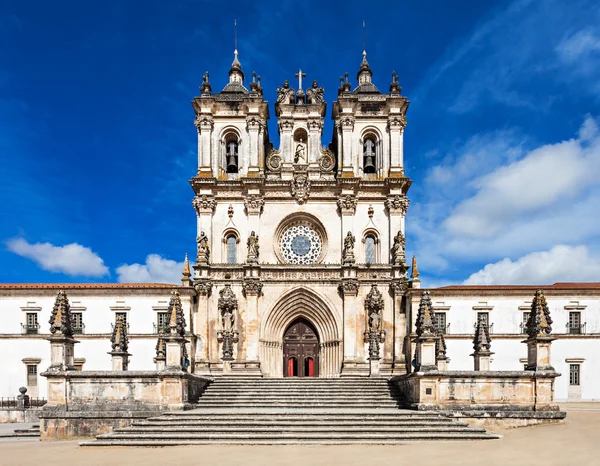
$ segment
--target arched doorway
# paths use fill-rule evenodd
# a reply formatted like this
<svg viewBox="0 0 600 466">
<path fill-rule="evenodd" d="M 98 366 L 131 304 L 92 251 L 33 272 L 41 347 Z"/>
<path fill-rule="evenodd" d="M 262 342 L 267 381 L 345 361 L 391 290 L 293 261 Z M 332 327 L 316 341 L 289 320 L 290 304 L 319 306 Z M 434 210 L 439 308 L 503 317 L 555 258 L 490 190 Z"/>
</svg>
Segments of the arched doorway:
<svg viewBox="0 0 600 466">
<path fill-rule="evenodd" d="M 318 376 L 319 361 L 319 339 L 318 334 L 314 326 L 306 318 L 298 318 L 290 324 L 284 334 L 283 341 L 283 360 L 284 377 L 314 377 Z"/>
</svg>

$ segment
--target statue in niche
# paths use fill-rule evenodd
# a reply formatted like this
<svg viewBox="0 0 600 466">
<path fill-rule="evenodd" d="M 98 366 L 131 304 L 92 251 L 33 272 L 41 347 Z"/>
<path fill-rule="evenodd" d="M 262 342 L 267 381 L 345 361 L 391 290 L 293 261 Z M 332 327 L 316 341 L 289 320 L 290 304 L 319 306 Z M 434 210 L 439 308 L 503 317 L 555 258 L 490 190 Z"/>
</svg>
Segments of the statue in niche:
<svg viewBox="0 0 600 466">
<path fill-rule="evenodd" d="M 254 263 L 258 262 L 259 252 L 258 236 L 252 231 L 247 241 L 248 250 L 247 263 Z"/>
<path fill-rule="evenodd" d="M 324 91 L 323 87 L 319 87 L 317 82 L 318 81 L 314 80 L 311 88 L 307 89 L 306 94 L 308 104 L 318 104 L 324 101 Z"/>
<path fill-rule="evenodd" d="M 208 263 L 210 252 L 208 244 L 208 239 L 204 232 L 201 232 L 197 239 L 196 238 L 197 244 L 197 263 Z"/>
<path fill-rule="evenodd" d="M 277 87 L 277 98 L 276 103 L 287 104 L 292 104 L 294 101 L 294 89 L 290 88 L 288 80 L 287 79 L 284 83 L 283 87 Z"/>
<path fill-rule="evenodd" d="M 294 158 L 294 163 L 307 163 L 306 152 L 306 146 L 304 143 L 302 137 L 297 144 L 295 149 Z"/>
<path fill-rule="evenodd" d="M 397 234 L 394 238 L 393 246 L 391 251 L 392 255 L 392 261 L 394 265 L 402 265 L 405 261 L 405 246 L 406 240 L 404 236 L 400 230 L 399 230 Z"/>
<path fill-rule="evenodd" d="M 355 238 L 353 234 L 349 231 L 347 235 L 344 240 L 344 244 L 342 254 L 342 261 L 344 265 L 349 264 L 353 264 L 355 261 L 354 252 Z"/>
</svg>

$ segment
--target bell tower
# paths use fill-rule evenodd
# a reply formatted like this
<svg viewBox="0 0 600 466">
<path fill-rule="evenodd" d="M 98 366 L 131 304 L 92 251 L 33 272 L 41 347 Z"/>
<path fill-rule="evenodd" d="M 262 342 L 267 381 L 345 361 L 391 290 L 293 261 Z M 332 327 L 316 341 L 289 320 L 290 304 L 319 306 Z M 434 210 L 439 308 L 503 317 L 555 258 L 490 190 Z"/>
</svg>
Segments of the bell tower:
<svg viewBox="0 0 600 466">
<path fill-rule="evenodd" d="M 262 168 L 268 136 L 267 122 L 269 118 L 268 103 L 264 100 L 260 78 L 253 72 L 249 91 L 244 85 L 244 74 L 236 49 L 229 74 L 229 81 L 220 93 L 213 94 L 208 72 L 204 75 L 199 97 L 194 98 L 192 103 L 196 116 L 194 123 L 198 131 L 198 177 L 215 178 L 222 180 L 244 177 L 260 176 L 263 172 Z"/>
<path fill-rule="evenodd" d="M 334 125 L 333 144 L 338 155 L 338 176 L 344 177 L 379 180 L 391 177 L 403 177 L 404 172 L 403 151 L 403 135 L 406 124 L 406 114 L 409 104 L 407 98 L 400 95 L 401 90 L 396 73 L 392 73 L 392 80 L 388 94 L 381 93 L 372 82 L 372 71 L 367 60 L 367 53 L 363 50 L 363 56 L 357 76 L 358 86 L 352 91 L 347 72 L 341 79 L 337 101 L 333 103 L 333 115 Z"/>
</svg>

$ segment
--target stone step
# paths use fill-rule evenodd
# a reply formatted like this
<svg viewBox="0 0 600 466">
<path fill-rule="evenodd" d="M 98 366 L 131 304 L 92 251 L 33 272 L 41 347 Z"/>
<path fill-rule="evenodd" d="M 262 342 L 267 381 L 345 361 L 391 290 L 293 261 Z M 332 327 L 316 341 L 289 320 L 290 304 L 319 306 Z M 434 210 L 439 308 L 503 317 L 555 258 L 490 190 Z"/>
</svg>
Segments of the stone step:
<svg viewBox="0 0 600 466">
<path fill-rule="evenodd" d="M 353 408 L 370 409 L 374 410 L 383 409 L 388 409 L 398 406 L 393 402 L 384 404 L 380 403 L 374 406 L 372 403 L 366 404 L 356 404 L 327 403 L 303 403 L 303 404 L 291 402 L 287 403 L 270 403 L 267 405 L 255 402 L 247 403 L 240 402 L 220 403 L 219 404 L 212 402 L 206 407 L 215 408 L 256 408 L 260 407 L 289 409 L 293 409 L 297 408 L 314 410 L 328 408 L 348 408 L 349 406 Z"/>
<path fill-rule="evenodd" d="M 350 402 L 363 402 L 392 401 L 396 400 L 390 395 L 362 396 L 358 397 L 338 394 L 329 396 L 311 395 L 307 395 L 285 396 L 284 394 L 278 395 L 262 394 L 264 395 L 251 395 L 241 394 L 237 395 L 225 394 L 220 395 L 212 396 L 201 396 L 198 400 L 207 402 L 229 400 L 241 401 L 252 400 L 259 402 L 264 402 L 285 400 L 302 401 L 308 401 L 333 400 L 341 402 L 347 401 Z"/>
<path fill-rule="evenodd" d="M 243 426 L 243 428 L 233 429 L 229 426 L 212 426 L 209 433 L 206 429 L 205 435 L 222 433 L 229 434 L 270 433 L 287 433 L 295 432 L 303 434 L 324 433 L 357 433 L 374 434 L 379 433 L 383 434 L 394 433 L 421 432 L 485 432 L 484 428 L 472 428 L 461 426 L 452 425 L 402 426 L 340 426 L 335 425 L 323 426 L 305 426 L 295 425 L 288 426 L 277 425 L 273 426 L 261 426 L 255 427 Z M 139 426 L 114 429 L 114 433 L 139 434 L 185 434 L 192 438 L 198 433 L 198 430 L 192 427 L 174 426 L 159 427 L 155 426 Z"/>
<path fill-rule="evenodd" d="M 242 426 L 246 427 L 277 426 L 335 426 L 339 427 L 348 426 L 371 426 L 375 427 L 392 426 L 454 426 L 467 427 L 468 424 L 461 422 L 456 422 L 450 419 L 430 419 L 425 422 L 421 419 L 409 420 L 380 420 L 382 419 L 370 420 L 359 419 L 351 420 L 342 419 L 294 420 L 285 420 L 279 419 L 258 421 L 250 419 L 245 419 L 241 420 L 236 418 L 231 420 L 226 419 L 210 420 L 205 419 L 197 420 L 158 420 L 136 421 L 132 424 L 132 427 L 163 427 L 173 426 L 207 428 L 226 426 L 235 427 Z"/>
<path fill-rule="evenodd" d="M 247 441 L 254 442 L 262 440 L 279 442 L 283 440 L 292 441 L 310 442 L 314 440 L 326 440 L 334 442 L 348 440 L 355 440 L 359 443 L 369 440 L 378 442 L 396 440 L 414 440 L 481 439 L 500 438 L 496 435 L 482 432 L 463 431 L 459 432 L 438 432 L 425 431 L 421 432 L 386 432 L 384 436 L 382 433 L 352 432 L 279 432 L 275 433 L 267 432 L 233 433 L 229 432 L 223 433 L 187 433 L 177 434 L 161 432 L 155 434 L 131 433 L 119 433 L 97 435 L 96 440 L 106 440 L 115 441 L 120 440 L 124 443 L 153 440 L 157 442 L 172 441 L 182 442 L 199 441 L 211 441 L 215 443 L 222 441 Z"/>
</svg>

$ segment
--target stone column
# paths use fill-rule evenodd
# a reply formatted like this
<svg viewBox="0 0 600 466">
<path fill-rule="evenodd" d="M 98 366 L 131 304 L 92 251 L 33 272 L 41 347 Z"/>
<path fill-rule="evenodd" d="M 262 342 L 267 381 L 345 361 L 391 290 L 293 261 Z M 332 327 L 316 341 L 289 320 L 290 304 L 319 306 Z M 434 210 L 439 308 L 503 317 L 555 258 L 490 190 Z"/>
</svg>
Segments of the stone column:
<svg viewBox="0 0 600 466">
<path fill-rule="evenodd" d="M 342 295 L 343 299 L 344 342 L 343 347 L 343 356 L 341 376 L 361 376 L 368 375 L 369 365 L 364 359 L 360 360 L 358 356 L 358 343 L 362 343 L 362 333 L 363 331 L 362 322 L 359 322 L 358 316 L 359 310 L 358 295 L 359 283 L 356 277 L 357 268 L 353 266 L 343 266 L 342 271 L 343 277 L 338 289 Z M 358 337 L 359 333 L 361 336 L 360 340 Z"/>
<path fill-rule="evenodd" d="M 212 161 L 211 146 L 212 134 L 214 126 L 214 122 L 211 115 L 198 115 L 195 121 L 195 125 L 198 130 L 198 176 L 205 177 L 213 177 L 212 166 Z"/>
<path fill-rule="evenodd" d="M 308 163 L 316 163 L 320 156 L 321 137 L 322 125 L 321 120 L 313 120 L 308 123 L 309 133 Z"/>
<path fill-rule="evenodd" d="M 405 277 L 402 277 L 397 268 L 393 268 L 393 273 L 394 277 L 390 286 L 390 290 L 393 298 L 393 314 L 394 318 L 393 325 L 393 354 L 392 375 L 401 375 L 406 373 L 406 359 L 404 349 L 404 343 L 406 335 L 406 330 L 407 326 L 405 309 L 402 306 L 402 299 L 407 288 L 407 281 Z"/>
<path fill-rule="evenodd" d="M 390 160 L 391 164 L 390 169 L 389 176 L 394 177 L 403 176 L 403 135 L 405 123 L 402 117 L 394 116 L 388 120 L 388 127 L 390 135 Z"/>
<path fill-rule="evenodd" d="M 280 119 L 278 123 L 279 128 L 281 151 L 283 161 L 288 163 L 293 162 L 292 136 L 293 122 L 288 119 Z"/>
<path fill-rule="evenodd" d="M 210 374 L 209 361 L 209 336 L 208 332 L 209 312 L 209 305 L 212 286 L 212 282 L 208 279 L 203 279 L 195 282 L 194 286 L 197 293 L 197 313 L 195 317 L 195 331 L 198 341 L 195 353 L 195 372 L 201 374 Z"/>
<path fill-rule="evenodd" d="M 251 375 L 261 375 L 259 355 L 259 300 L 263 286 L 260 279 L 260 267 L 256 266 L 247 266 L 244 272 L 243 290 L 246 300 L 246 312 L 243 330 L 245 334 L 245 372 Z"/>
<path fill-rule="evenodd" d="M 342 177 L 353 177 L 358 176 L 359 167 L 354 165 L 358 165 L 352 152 L 354 123 L 355 121 L 353 116 L 345 116 L 339 121 L 342 128 L 342 142 L 341 146 L 342 152 Z"/>
<path fill-rule="evenodd" d="M 247 169 L 248 176 L 260 176 L 260 170 L 258 156 L 258 141 L 259 131 L 262 125 L 260 119 L 256 116 L 248 116 L 246 120 L 249 139 L 249 159 Z"/>
</svg>

